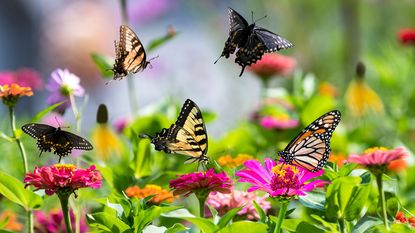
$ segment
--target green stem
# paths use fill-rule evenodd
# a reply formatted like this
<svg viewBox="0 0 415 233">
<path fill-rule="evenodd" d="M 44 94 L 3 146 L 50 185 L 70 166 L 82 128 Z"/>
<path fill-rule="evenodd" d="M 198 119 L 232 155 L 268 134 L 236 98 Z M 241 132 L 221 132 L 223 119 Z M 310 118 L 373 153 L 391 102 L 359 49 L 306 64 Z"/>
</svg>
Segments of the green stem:
<svg viewBox="0 0 415 233">
<path fill-rule="evenodd" d="M 281 231 L 281 227 L 282 223 L 285 218 L 289 203 L 291 203 L 288 201 L 283 201 L 285 202 L 281 202 L 281 207 L 279 211 L 278 217 L 275 228 L 274 229 L 274 233 L 280 233 Z"/>
<path fill-rule="evenodd" d="M 133 114 L 138 112 L 138 107 L 136 91 L 134 83 L 134 81 L 133 77 L 130 77 L 132 75 L 128 75 L 129 77 L 127 77 L 128 93 L 131 110 Z"/>
<path fill-rule="evenodd" d="M 389 231 L 389 226 L 387 216 L 386 208 L 385 197 L 383 189 L 382 174 L 382 173 L 376 175 L 376 180 L 378 188 L 379 196 L 379 202 L 381 206 L 382 214 L 383 221 L 386 229 Z"/>
<path fill-rule="evenodd" d="M 346 223 L 344 218 L 342 218 L 338 220 L 339 227 L 340 233 L 345 233 L 347 232 L 346 227 Z"/>
<path fill-rule="evenodd" d="M 70 94 L 69 97 L 70 102 L 71 106 L 71 108 L 75 117 L 76 123 L 76 129 L 78 133 L 80 132 L 81 118 L 80 112 L 78 110 L 75 99 L 73 94 Z"/>
<path fill-rule="evenodd" d="M 198 197 L 199 205 L 199 215 L 202 219 L 204 217 L 205 209 L 205 202 L 207 198 L 207 196 L 205 197 Z"/>
<path fill-rule="evenodd" d="M 16 126 L 15 119 L 14 108 L 13 107 L 9 107 L 9 113 L 11 125 L 11 129 L 13 134 L 13 136 L 19 148 L 23 162 L 23 165 L 25 174 L 29 172 L 28 169 L 26 152 L 25 151 L 23 143 L 20 140 L 17 136 L 16 133 Z"/>
<path fill-rule="evenodd" d="M 59 195 L 59 197 L 63 214 L 66 228 L 66 232 L 68 233 L 72 233 L 71 223 L 70 219 L 69 210 L 68 206 L 69 207 L 68 203 L 69 195 L 68 196 L 64 195 Z"/>
</svg>

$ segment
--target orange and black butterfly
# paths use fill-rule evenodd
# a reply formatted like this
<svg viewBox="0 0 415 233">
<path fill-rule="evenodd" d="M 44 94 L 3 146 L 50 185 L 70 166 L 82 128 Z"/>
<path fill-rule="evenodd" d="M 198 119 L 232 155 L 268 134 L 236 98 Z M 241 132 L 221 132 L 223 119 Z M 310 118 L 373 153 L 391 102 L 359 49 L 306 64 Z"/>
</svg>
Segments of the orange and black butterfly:
<svg viewBox="0 0 415 233">
<path fill-rule="evenodd" d="M 278 155 L 283 159 L 285 163 L 302 167 L 310 171 L 315 172 L 323 168 L 327 161 L 331 150 L 330 147 L 330 141 L 333 132 L 339 123 L 341 118 L 341 113 L 337 110 L 333 110 L 321 116 L 304 129 L 291 141 L 283 151 L 278 152 Z"/>
<path fill-rule="evenodd" d="M 143 70 L 151 63 L 146 60 L 146 53 L 142 44 L 138 37 L 131 28 L 125 25 L 120 25 L 120 41 L 115 41 L 115 45 L 116 59 L 112 70 L 114 73 L 114 80 L 124 77 L 130 73 L 135 73 Z"/>
<path fill-rule="evenodd" d="M 205 164 L 209 161 L 206 155 L 208 147 L 208 138 L 204 121 L 203 120 L 201 112 L 197 105 L 191 100 L 187 98 L 182 108 L 177 121 L 167 129 L 165 127 L 161 132 L 157 133 L 154 137 L 147 134 L 140 134 L 140 137 L 151 139 L 151 143 L 154 144 L 156 150 L 163 151 L 167 153 L 180 154 L 189 156 L 188 162 L 193 162 L 197 161 L 202 162 Z"/>
</svg>

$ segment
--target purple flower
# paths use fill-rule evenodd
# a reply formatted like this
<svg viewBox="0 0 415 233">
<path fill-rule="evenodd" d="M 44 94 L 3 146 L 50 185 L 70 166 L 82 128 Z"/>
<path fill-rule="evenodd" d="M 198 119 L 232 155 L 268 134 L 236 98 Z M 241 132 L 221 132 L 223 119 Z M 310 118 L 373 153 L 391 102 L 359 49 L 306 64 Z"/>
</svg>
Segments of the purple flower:
<svg viewBox="0 0 415 233">
<path fill-rule="evenodd" d="M 62 233 L 66 232 L 66 230 L 62 211 L 58 209 L 54 209 L 47 213 L 40 211 L 36 211 L 34 212 L 35 222 L 35 232 L 38 233 Z M 81 217 L 80 226 L 80 231 L 81 233 L 88 232 L 88 227 L 84 218 L 85 217 Z M 75 219 L 74 215 L 72 211 L 70 211 L 70 216 L 72 225 L 75 226 Z M 85 215 L 80 215 L 83 216 Z"/>
<path fill-rule="evenodd" d="M 172 0 L 159 0 L 155 1 L 151 0 L 138 0 L 136 1 L 131 1 L 128 7 L 128 13 L 129 17 L 132 22 L 144 23 L 149 21 L 162 15 L 169 10 L 170 10 Z"/>
<path fill-rule="evenodd" d="M 69 99 L 70 95 L 81 97 L 84 96 L 85 92 L 84 88 L 80 84 L 80 78 L 74 74 L 69 72 L 69 70 L 65 69 L 64 70 L 60 69 L 57 69 L 52 72 L 51 77 L 46 85 L 46 89 L 52 93 L 48 98 L 47 101 L 50 105 L 60 102 L 64 101 L 66 102 L 59 107 L 66 108 L 70 106 Z"/>
<path fill-rule="evenodd" d="M 324 173 L 323 169 L 317 172 L 310 172 L 303 168 L 287 164 L 281 163 L 277 165 L 273 159 L 265 158 L 265 167 L 258 160 L 247 160 L 244 164 L 247 169 L 237 172 L 236 175 L 240 177 L 239 182 L 247 182 L 253 185 L 247 190 L 250 192 L 257 190 L 266 191 L 271 197 L 280 197 L 289 198 L 293 196 L 303 195 L 317 187 L 325 186 L 326 182 L 321 180 L 315 180 L 305 183 L 311 179 L 322 175 Z"/>
</svg>

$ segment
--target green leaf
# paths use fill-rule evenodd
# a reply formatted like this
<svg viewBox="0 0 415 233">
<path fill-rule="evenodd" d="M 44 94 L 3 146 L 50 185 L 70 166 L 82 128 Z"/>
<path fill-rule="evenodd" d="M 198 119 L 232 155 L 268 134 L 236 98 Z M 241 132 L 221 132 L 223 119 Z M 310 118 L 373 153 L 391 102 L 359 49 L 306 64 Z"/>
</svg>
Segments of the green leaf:
<svg viewBox="0 0 415 233">
<path fill-rule="evenodd" d="M 179 223 L 177 223 L 175 224 L 169 228 L 167 229 L 165 233 L 174 233 L 182 231 L 185 231 L 189 229 L 190 228 L 188 228 L 183 225 Z"/>
<path fill-rule="evenodd" d="M 32 118 L 31 122 L 38 122 L 46 115 L 55 109 L 59 106 L 65 102 L 63 101 L 61 102 L 59 102 L 48 107 L 39 112 Z"/>
<path fill-rule="evenodd" d="M 260 217 L 259 221 L 262 223 L 266 223 L 267 217 L 265 212 L 259 205 L 255 200 L 253 200 L 253 204 L 256 210 Z"/>
<path fill-rule="evenodd" d="M 1 171 L 0 172 L 0 193 L 8 199 L 13 202 L 21 206 L 26 210 L 34 210 L 39 209 L 43 206 L 43 201 L 41 197 L 30 190 L 24 188 L 24 184 L 20 181 L 13 177 Z"/>
<path fill-rule="evenodd" d="M 181 208 L 179 209 L 165 213 L 162 213 L 161 216 L 169 218 L 181 218 L 179 219 L 188 218 L 194 218 L 195 216 L 188 211 L 188 210 L 184 208 Z"/>
<path fill-rule="evenodd" d="M 163 213 L 165 213 L 176 210 L 180 208 L 182 208 L 178 206 L 151 206 L 151 207 L 143 211 L 137 211 L 135 212 L 140 212 L 135 216 L 134 221 L 134 227 L 136 232 L 140 232 L 150 223 L 156 218 L 157 218 Z"/>
<path fill-rule="evenodd" d="M 258 222 L 244 221 L 237 221 L 226 227 L 218 231 L 218 233 L 240 233 L 244 232 L 255 233 L 262 233 L 267 232 L 267 225 L 263 223 Z"/>
<path fill-rule="evenodd" d="M 237 208 L 234 208 L 229 211 L 224 215 L 222 216 L 217 225 L 218 225 L 219 228 L 222 228 L 226 226 L 233 218 L 244 206 L 241 206 Z"/>
<path fill-rule="evenodd" d="M 218 228 L 211 220 L 203 218 L 196 217 L 190 213 L 187 209 L 182 208 L 177 210 L 176 210 L 166 213 L 161 214 L 161 216 L 169 218 L 177 218 L 185 220 L 191 222 L 199 228 L 202 232 L 207 233 L 212 233 L 218 230 Z"/>
<path fill-rule="evenodd" d="M 2 138 L 10 142 L 14 142 L 14 138 L 13 137 L 9 137 L 9 136 L 2 132 L 0 132 L 0 138 Z"/>
<path fill-rule="evenodd" d="M 149 52 L 154 50 L 167 42 L 175 37 L 178 34 L 175 32 L 170 32 L 168 31 L 166 35 L 163 36 L 152 40 L 147 47 L 147 51 Z"/>
<path fill-rule="evenodd" d="M 284 219 L 283 223 L 282 224 L 282 229 L 286 230 L 290 232 L 303 233 L 311 233 L 309 232 L 316 233 L 322 233 L 326 232 L 326 231 L 315 226 L 315 224 L 312 224 L 300 219 Z"/>
<path fill-rule="evenodd" d="M 102 212 L 98 213 L 90 214 L 87 214 L 87 221 L 90 226 L 96 227 L 104 231 L 105 232 L 122 233 L 126 233 L 133 232 L 128 225 L 116 217 Z"/>
<path fill-rule="evenodd" d="M 134 174 L 137 179 L 143 177 L 151 175 L 152 156 L 151 151 L 151 142 L 148 140 L 138 140 L 138 136 L 133 130 L 132 133 L 132 137 L 136 139 L 131 142 L 138 144 L 138 146 L 134 148 L 134 157 L 133 164 Z"/>
<path fill-rule="evenodd" d="M 312 191 L 313 192 L 308 192 L 306 196 L 299 196 L 299 202 L 306 207 L 313 209 L 320 210 L 324 210 L 325 200 L 325 194 L 324 192 Z"/>
<path fill-rule="evenodd" d="M 143 229 L 142 233 L 165 233 L 167 229 L 166 227 L 162 226 L 149 225 Z"/>
<path fill-rule="evenodd" d="M 345 219 L 348 221 L 352 221 L 360 217 L 361 213 L 364 208 L 368 198 L 370 191 L 370 186 L 371 182 L 370 181 L 370 177 L 371 177 L 369 173 L 365 173 L 361 177 L 363 182 L 358 185 L 358 186 L 353 188 L 353 192 L 348 202 L 347 206 L 345 210 Z"/>
<path fill-rule="evenodd" d="M 368 216 L 365 216 L 359 220 L 354 226 L 351 231 L 351 233 L 363 233 L 367 232 L 371 229 L 378 225 L 379 225 L 383 224 L 383 220 L 382 222 L 379 218 L 376 218 Z"/>
<path fill-rule="evenodd" d="M 91 57 L 93 61 L 97 66 L 99 71 L 104 78 L 111 78 L 113 75 L 113 71 L 111 71 L 115 59 L 109 56 L 107 56 L 95 53 L 93 53 L 92 52 Z"/>
</svg>

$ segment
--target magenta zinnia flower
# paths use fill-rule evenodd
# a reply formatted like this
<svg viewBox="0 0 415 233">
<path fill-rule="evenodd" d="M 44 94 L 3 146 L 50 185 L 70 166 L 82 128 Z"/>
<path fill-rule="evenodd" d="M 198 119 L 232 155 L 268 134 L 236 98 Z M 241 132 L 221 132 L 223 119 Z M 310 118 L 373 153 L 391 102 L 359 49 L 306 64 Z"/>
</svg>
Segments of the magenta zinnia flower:
<svg viewBox="0 0 415 233">
<path fill-rule="evenodd" d="M 227 176 L 225 172 L 215 173 L 213 169 L 209 169 L 208 171 L 204 172 L 196 172 L 179 176 L 177 179 L 170 181 L 170 188 L 173 189 L 173 195 L 181 195 L 188 196 L 192 193 L 207 193 L 207 194 L 211 192 L 230 193 L 233 186 L 232 180 Z"/>
<path fill-rule="evenodd" d="M 287 198 L 300 195 L 301 196 L 312 190 L 316 187 L 322 187 L 327 182 L 320 180 L 315 180 L 305 183 L 311 179 L 322 175 L 324 173 L 323 169 L 317 172 L 310 172 L 303 168 L 281 163 L 277 165 L 274 160 L 265 157 L 265 167 L 258 160 L 247 160 L 244 164 L 247 169 L 237 172 L 236 175 L 240 177 L 239 182 L 247 182 L 253 185 L 247 190 L 250 192 L 257 190 L 261 190 L 266 192 L 273 197 L 287 197 Z"/>
<path fill-rule="evenodd" d="M 70 164 L 54 164 L 56 165 L 42 167 L 38 168 L 38 167 L 35 168 L 33 173 L 27 173 L 24 178 L 25 186 L 26 187 L 30 185 L 34 186 L 37 190 L 44 189 L 47 195 L 51 195 L 62 190 L 67 191 L 73 192 L 80 188 L 89 187 L 97 189 L 101 186 L 102 178 L 100 173 L 95 168 L 95 166 L 91 166 L 87 169 L 78 168 L 74 165 Z"/>
<path fill-rule="evenodd" d="M 74 74 L 69 72 L 69 70 L 65 69 L 64 70 L 60 69 L 57 69 L 52 72 L 51 77 L 48 82 L 46 86 L 47 90 L 51 92 L 51 94 L 46 101 L 51 105 L 60 102 L 64 101 L 66 102 L 59 107 L 66 108 L 70 106 L 69 99 L 70 95 L 81 97 L 84 96 L 85 92 L 84 88 L 80 84 L 80 78 Z"/>
<path fill-rule="evenodd" d="M 232 190 L 232 192 L 228 194 L 224 194 L 220 193 L 212 194 L 209 195 L 206 204 L 207 204 L 213 207 L 217 210 L 219 215 L 221 216 L 225 214 L 232 209 L 242 206 L 244 207 L 236 214 L 246 219 L 253 220 L 259 220 L 259 215 L 254 207 L 253 202 L 254 200 L 266 213 L 271 207 L 271 203 L 266 200 L 267 196 L 261 196 L 263 197 L 258 196 L 253 192 L 248 192 L 237 190 Z M 207 215 L 212 215 L 208 209 Z"/>
<path fill-rule="evenodd" d="M 398 37 L 400 41 L 403 45 L 415 45 L 415 28 L 401 28 L 398 33 Z"/>
<path fill-rule="evenodd" d="M 15 71 L 16 72 L 10 71 L 8 71 L 0 72 L 0 85 L 8 84 L 10 85 L 14 83 L 19 85 L 20 86 L 25 87 L 29 87 L 33 90 L 37 90 L 42 88 L 43 83 L 42 82 L 41 76 L 37 71 L 30 68 L 22 68 Z"/>
<path fill-rule="evenodd" d="M 376 167 L 384 167 L 388 166 L 391 162 L 395 161 L 400 160 L 407 156 L 407 153 L 403 147 L 399 147 L 392 150 L 388 150 L 387 148 L 381 147 L 373 147 L 375 148 L 370 148 L 365 151 L 364 154 L 360 155 L 354 154 L 350 155 L 348 159 L 348 162 L 356 163 L 364 166 L 369 168 Z"/>
<path fill-rule="evenodd" d="M 47 213 L 46 213 L 42 211 L 36 211 L 34 212 L 35 222 L 35 232 L 38 233 L 62 233 L 66 232 L 63 213 L 59 210 L 58 209 L 54 209 Z M 80 231 L 81 233 L 88 232 L 88 227 L 87 225 L 84 216 L 86 215 L 81 215 L 80 222 Z M 75 217 L 72 210 L 69 213 L 72 225 L 75 225 Z"/>
<path fill-rule="evenodd" d="M 252 72 L 261 78 L 266 79 L 272 76 L 277 75 L 287 75 L 292 73 L 294 69 L 297 61 L 293 58 L 279 54 L 274 53 L 270 53 L 264 55 L 259 61 L 254 64 L 252 64 L 249 68 Z"/>
<path fill-rule="evenodd" d="M 283 115 L 279 116 L 265 116 L 260 119 L 260 124 L 263 128 L 270 129 L 286 129 L 293 128 L 297 126 L 298 126 L 299 122 L 297 119 L 291 119 L 286 115 Z"/>
</svg>

